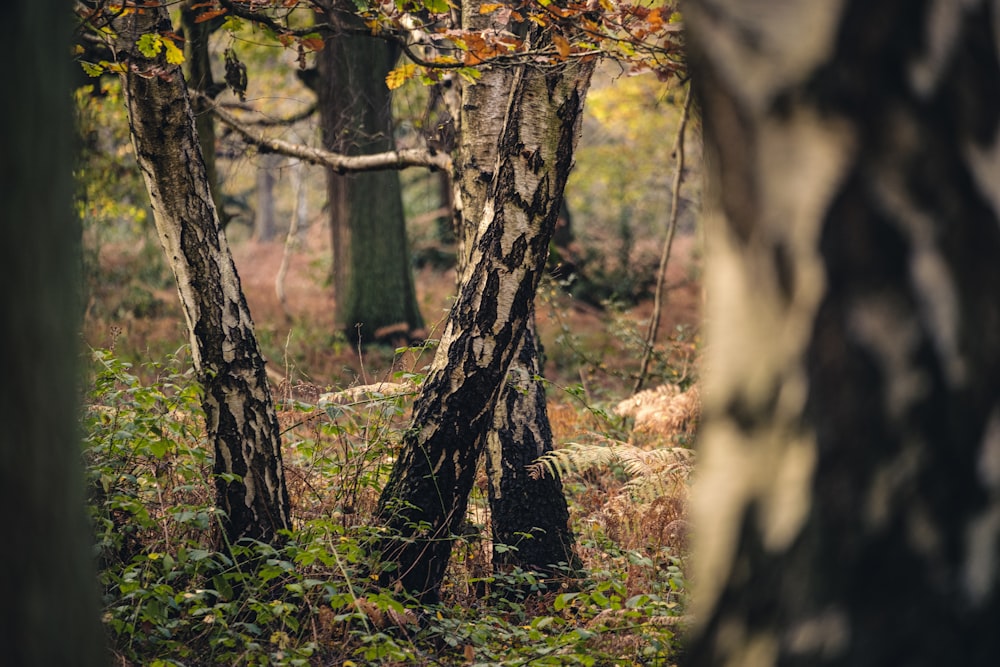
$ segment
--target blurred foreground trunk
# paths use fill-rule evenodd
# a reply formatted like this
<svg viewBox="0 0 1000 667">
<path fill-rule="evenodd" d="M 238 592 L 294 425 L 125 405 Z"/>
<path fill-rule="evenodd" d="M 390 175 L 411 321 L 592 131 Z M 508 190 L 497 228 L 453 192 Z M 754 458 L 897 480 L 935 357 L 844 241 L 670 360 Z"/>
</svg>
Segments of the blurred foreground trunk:
<svg viewBox="0 0 1000 667">
<path fill-rule="evenodd" d="M 992 666 L 1000 664 L 1000 308 L 1000 6 L 994 2 L 786 2 L 773 5 L 722 0 L 687 5 L 693 75 L 703 110 L 714 210 L 709 217 L 709 314 L 708 379 L 696 505 L 695 616 L 701 622 L 686 654 L 688 665 Z"/>
</svg>

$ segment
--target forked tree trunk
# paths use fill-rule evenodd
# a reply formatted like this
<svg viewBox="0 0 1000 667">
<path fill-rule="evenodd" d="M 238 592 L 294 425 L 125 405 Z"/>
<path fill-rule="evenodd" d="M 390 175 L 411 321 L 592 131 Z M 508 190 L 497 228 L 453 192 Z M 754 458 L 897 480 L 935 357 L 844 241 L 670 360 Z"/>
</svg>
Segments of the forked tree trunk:
<svg viewBox="0 0 1000 667">
<path fill-rule="evenodd" d="M 378 513 L 382 523 L 400 538 L 386 538 L 382 545 L 382 585 L 397 583 L 426 601 L 436 600 L 451 550 L 451 537 L 464 516 L 485 434 L 493 422 L 494 406 L 504 390 L 507 373 L 521 343 L 559 209 L 559 203 L 571 165 L 592 63 L 575 63 L 546 69 L 520 68 L 516 75 L 499 143 L 497 165 L 475 241 L 428 377 L 414 408 L 413 423 L 380 500 Z"/>
<path fill-rule="evenodd" d="M 553 442 L 546 407 L 545 389 L 542 380 L 533 307 L 527 317 L 526 332 L 514 357 L 485 442 L 485 459 L 487 472 L 494 569 L 499 571 L 517 567 L 527 570 L 545 571 L 558 562 L 577 566 L 567 504 L 559 478 L 549 475 L 537 480 L 528 476 L 527 467 L 538 457 L 552 450 Z M 459 242 L 459 276 L 464 268 L 475 240 L 496 166 L 497 147 L 510 97 L 515 69 L 508 67 L 494 67 L 483 72 L 476 84 L 463 86 L 460 109 L 459 146 L 456 157 L 456 178 L 460 195 Z M 463 5 L 463 30 L 488 29 L 494 18 L 479 11 L 480 0 L 467 0 Z M 548 110 L 538 109 L 537 114 L 555 115 L 555 107 Z M 557 166 L 550 161 L 544 167 L 551 171 Z M 557 207 L 565 206 L 560 192 Z"/>
<path fill-rule="evenodd" d="M 123 77 L 133 145 L 150 196 L 157 232 L 175 277 L 191 340 L 194 363 L 204 390 L 202 402 L 209 442 L 213 443 L 217 502 L 224 514 L 223 525 L 228 539 L 251 538 L 267 542 L 275 539 L 277 531 L 290 527 L 288 501 L 280 448 L 280 433 L 262 359 L 253 331 L 252 322 L 226 239 L 221 229 L 209 187 L 184 78 L 179 67 L 167 64 L 162 56 L 151 61 L 139 53 L 134 43 L 143 34 L 169 32 L 172 26 L 164 4 L 132 12 L 114 23 L 120 37 L 119 52 L 129 71 Z"/>
<path fill-rule="evenodd" d="M 702 623 L 687 652 L 689 665 L 991 666 L 1000 664 L 1000 293 L 1000 8 L 996 2 L 798 1 L 774 5 L 721 0 L 687 5 L 693 75 L 703 110 L 715 211 L 709 217 L 709 335 L 706 401 L 695 512 L 695 615 Z"/>
</svg>

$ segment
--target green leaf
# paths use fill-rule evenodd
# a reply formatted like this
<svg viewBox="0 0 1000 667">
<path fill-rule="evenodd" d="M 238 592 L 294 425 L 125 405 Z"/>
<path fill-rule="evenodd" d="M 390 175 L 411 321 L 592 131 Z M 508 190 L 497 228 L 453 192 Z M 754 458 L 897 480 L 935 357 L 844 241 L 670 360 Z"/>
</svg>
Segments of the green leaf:
<svg viewBox="0 0 1000 667">
<path fill-rule="evenodd" d="M 431 12 L 440 14 L 449 12 L 449 4 L 447 0 L 424 0 L 424 5 L 427 10 Z"/>
<path fill-rule="evenodd" d="M 104 68 L 99 65 L 91 63 L 84 61 L 79 61 L 82 68 L 87 75 L 91 77 L 99 77 L 104 72 Z"/>
<path fill-rule="evenodd" d="M 560 611 L 567 607 L 569 603 L 579 595 L 578 593 L 565 593 L 557 596 L 553 604 L 554 611 Z"/>
<path fill-rule="evenodd" d="M 136 42 L 136 46 L 143 55 L 148 58 L 154 58 L 160 53 L 163 47 L 163 40 L 159 35 L 150 33 L 142 35 Z"/>
</svg>

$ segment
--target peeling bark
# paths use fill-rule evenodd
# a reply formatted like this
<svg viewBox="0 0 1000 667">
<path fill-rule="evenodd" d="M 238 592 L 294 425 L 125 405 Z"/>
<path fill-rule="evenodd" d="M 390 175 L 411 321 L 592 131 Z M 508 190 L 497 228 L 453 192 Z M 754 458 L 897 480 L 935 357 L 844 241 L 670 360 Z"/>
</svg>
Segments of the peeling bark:
<svg viewBox="0 0 1000 667">
<path fill-rule="evenodd" d="M 576 567 L 578 561 L 573 548 L 574 538 L 568 524 L 569 514 L 560 479 L 552 476 L 532 480 L 526 469 L 537 457 L 552 450 L 552 436 L 546 409 L 545 387 L 539 379 L 541 372 L 533 306 L 527 319 L 526 334 L 513 360 L 484 445 L 493 545 L 493 567 L 498 571 L 518 567 L 527 570 L 546 571 L 559 562 Z M 474 243 L 496 165 L 497 146 L 509 101 L 515 69 L 495 67 L 485 70 L 476 84 L 462 87 L 460 130 L 461 141 L 456 158 L 456 179 L 459 195 L 459 276 L 464 269 Z M 463 5 L 463 28 L 479 30 L 508 26 L 493 26 L 494 17 L 479 13 L 479 0 L 467 0 Z M 564 206 L 561 194 L 558 203 L 556 207 Z M 554 109 L 537 113 L 555 113 Z"/>
<path fill-rule="evenodd" d="M 768 10 L 757 4 L 726 0 L 688 5 L 693 78 L 703 107 L 714 207 L 709 215 L 709 339 L 706 399 L 696 500 L 695 615 L 702 622 L 687 652 L 689 665 L 1000 665 L 1000 356 L 1000 6 L 995 2 L 787 2 Z"/>
<path fill-rule="evenodd" d="M 236 269 L 213 202 L 185 82 L 179 67 L 167 64 L 162 57 L 149 61 L 134 46 L 142 34 L 168 32 L 172 28 L 165 4 L 139 10 L 115 21 L 119 55 L 129 68 L 123 80 L 134 148 L 150 197 L 159 239 L 174 273 L 191 340 L 194 364 L 205 393 L 202 400 L 208 438 L 214 448 L 214 467 L 218 506 L 224 513 L 223 528 L 230 541 L 246 538 L 272 542 L 278 530 L 290 527 L 287 491 L 281 462 L 280 433 L 262 359 Z"/>
<path fill-rule="evenodd" d="M 383 586 L 398 583 L 427 602 L 436 599 L 451 550 L 451 537 L 464 515 L 484 437 L 493 422 L 493 409 L 504 388 L 506 376 L 523 337 L 559 209 L 558 205 L 571 165 L 592 63 L 574 63 L 543 70 L 530 67 L 518 68 L 505 115 L 493 178 L 473 247 L 429 374 L 414 408 L 413 423 L 380 500 L 378 514 L 383 525 L 403 538 L 386 538 L 381 546 L 384 568 L 380 579 Z"/>
</svg>

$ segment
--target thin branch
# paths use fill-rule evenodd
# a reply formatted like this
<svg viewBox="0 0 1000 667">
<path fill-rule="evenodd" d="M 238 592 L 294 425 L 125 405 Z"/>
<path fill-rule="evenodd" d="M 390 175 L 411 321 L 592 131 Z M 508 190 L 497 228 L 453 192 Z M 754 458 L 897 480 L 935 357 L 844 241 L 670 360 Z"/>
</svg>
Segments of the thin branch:
<svg viewBox="0 0 1000 667">
<path fill-rule="evenodd" d="M 692 89 L 690 84 L 687 89 L 682 112 L 674 142 L 673 152 L 676 156 L 675 170 L 672 187 L 672 196 L 667 235 L 661 254 L 654 297 L 654 304 L 650 322 L 646 333 L 643 357 L 633 393 L 639 392 L 646 378 L 660 323 L 665 295 L 664 288 L 671 249 L 677 226 L 679 214 L 679 204 L 685 158 L 684 138 L 692 101 Z"/>
<path fill-rule="evenodd" d="M 364 155 L 350 156 L 331 152 L 326 150 L 267 137 L 263 132 L 249 128 L 228 112 L 213 103 L 211 108 L 221 122 L 242 136 L 245 140 L 261 149 L 299 159 L 318 166 L 325 166 L 339 173 L 375 171 L 393 169 L 402 169 L 416 166 L 450 172 L 452 165 L 451 157 L 444 153 L 433 153 L 427 150 L 409 149 Z"/>
<path fill-rule="evenodd" d="M 261 118 L 244 122 L 245 126 L 268 127 L 289 126 L 306 119 L 313 115 L 318 110 L 318 104 L 314 102 L 303 110 L 285 118 L 263 116 Z M 242 111 L 254 112 L 258 111 L 249 104 L 237 102 L 235 103 L 222 103 L 218 105 L 225 109 L 238 109 Z"/>
</svg>

